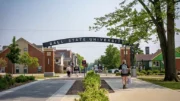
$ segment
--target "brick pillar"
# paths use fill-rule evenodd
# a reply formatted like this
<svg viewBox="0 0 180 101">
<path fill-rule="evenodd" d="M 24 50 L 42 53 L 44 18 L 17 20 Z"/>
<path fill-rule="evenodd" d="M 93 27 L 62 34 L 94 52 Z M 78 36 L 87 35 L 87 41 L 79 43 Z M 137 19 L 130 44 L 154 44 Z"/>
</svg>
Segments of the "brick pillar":
<svg viewBox="0 0 180 101">
<path fill-rule="evenodd" d="M 45 77 L 50 76 L 54 76 L 55 75 L 54 70 L 54 59 L 55 55 L 54 51 L 56 51 L 52 48 L 46 48 L 44 49 L 45 63 L 45 70 L 44 75 Z"/>
<path fill-rule="evenodd" d="M 126 45 L 126 59 L 125 56 L 125 47 L 121 47 L 120 50 L 120 54 L 121 58 L 120 56 L 121 62 L 122 65 L 123 60 L 126 60 L 126 62 L 129 68 L 131 66 L 130 57 L 130 47 L 127 47 Z"/>
</svg>

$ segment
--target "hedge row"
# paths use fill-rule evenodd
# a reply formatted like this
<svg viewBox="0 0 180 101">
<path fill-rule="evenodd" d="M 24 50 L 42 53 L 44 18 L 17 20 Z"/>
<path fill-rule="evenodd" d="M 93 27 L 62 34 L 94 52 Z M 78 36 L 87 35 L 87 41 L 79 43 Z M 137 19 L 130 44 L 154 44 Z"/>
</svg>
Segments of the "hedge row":
<svg viewBox="0 0 180 101">
<path fill-rule="evenodd" d="M 101 84 L 100 76 L 97 74 L 93 72 L 95 71 L 92 71 L 88 72 L 84 80 L 83 79 L 83 83 L 85 90 L 85 91 L 81 93 L 79 93 L 80 97 L 80 99 L 78 100 L 75 99 L 75 101 L 109 101 L 109 99 L 107 95 L 108 93 L 108 91 L 104 89 L 100 88 Z"/>
<path fill-rule="evenodd" d="M 0 75 L 0 90 L 6 89 L 10 87 L 16 83 L 21 83 L 29 81 L 35 80 L 35 77 L 33 76 L 25 76 L 21 75 L 17 77 L 13 78 L 11 74 L 7 74 L 4 76 Z"/>
<path fill-rule="evenodd" d="M 141 70 L 143 71 L 138 72 L 140 71 L 137 71 L 137 75 L 139 76 L 148 75 L 164 75 L 165 73 L 164 69 L 163 71 L 157 70 L 149 70 L 145 71 L 147 70 Z"/>
<path fill-rule="evenodd" d="M 158 70 L 149 70 L 145 71 L 147 70 L 142 70 L 141 72 L 137 71 L 137 76 L 150 75 L 164 75 L 165 73 L 165 71 L 163 69 L 162 71 Z M 120 76 L 122 74 L 120 73 L 116 73 L 116 76 Z"/>
</svg>

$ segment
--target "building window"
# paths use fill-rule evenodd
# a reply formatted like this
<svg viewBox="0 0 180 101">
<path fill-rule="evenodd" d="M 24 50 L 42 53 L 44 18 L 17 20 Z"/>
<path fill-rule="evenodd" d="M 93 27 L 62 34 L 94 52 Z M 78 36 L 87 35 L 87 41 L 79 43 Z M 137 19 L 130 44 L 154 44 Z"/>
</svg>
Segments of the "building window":
<svg viewBox="0 0 180 101">
<path fill-rule="evenodd" d="M 27 48 L 24 48 L 24 52 L 27 52 Z"/>
<path fill-rule="evenodd" d="M 4 73 L 5 71 L 5 67 L 0 67 L 0 73 Z"/>
<path fill-rule="evenodd" d="M 42 72 L 42 66 L 39 66 L 38 69 L 38 73 Z"/>
<path fill-rule="evenodd" d="M 16 67 L 16 73 L 19 73 L 19 67 Z"/>
<path fill-rule="evenodd" d="M 153 65 L 156 65 L 156 62 L 154 60 Z"/>
<path fill-rule="evenodd" d="M 156 66 L 159 66 L 159 62 L 156 62 Z"/>
<path fill-rule="evenodd" d="M 24 73 L 27 73 L 27 67 L 24 67 Z"/>
<path fill-rule="evenodd" d="M 154 61 L 153 64 L 153 66 L 158 67 L 160 66 L 160 62 L 158 61 Z"/>
</svg>

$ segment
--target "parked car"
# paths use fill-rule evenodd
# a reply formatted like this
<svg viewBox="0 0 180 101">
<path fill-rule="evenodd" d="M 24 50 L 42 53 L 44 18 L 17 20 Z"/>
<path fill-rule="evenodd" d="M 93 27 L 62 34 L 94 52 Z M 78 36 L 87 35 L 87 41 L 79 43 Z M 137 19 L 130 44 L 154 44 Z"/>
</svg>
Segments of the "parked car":
<svg viewBox="0 0 180 101">
<path fill-rule="evenodd" d="M 108 73 L 118 73 L 119 71 L 119 69 L 110 69 L 109 68 Z"/>
</svg>

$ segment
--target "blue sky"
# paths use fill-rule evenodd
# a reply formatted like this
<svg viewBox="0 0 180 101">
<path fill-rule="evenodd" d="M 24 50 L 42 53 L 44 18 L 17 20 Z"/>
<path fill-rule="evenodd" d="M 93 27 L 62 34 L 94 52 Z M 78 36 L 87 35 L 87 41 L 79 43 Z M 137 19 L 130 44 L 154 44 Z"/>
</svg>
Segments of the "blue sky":
<svg viewBox="0 0 180 101">
<path fill-rule="evenodd" d="M 84 37 L 88 36 L 103 37 L 107 37 L 106 35 L 107 31 L 104 29 L 98 32 L 88 31 L 88 27 L 93 24 L 95 17 L 99 17 L 111 12 L 115 10 L 115 7 L 118 7 L 120 0 L 0 0 L 0 44 L 1 46 L 10 44 L 13 36 L 17 36 L 17 39 L 21 37 L 32 43 L 38 44 L 42 44 L 43 42 L 60 39 L 74 37 Z M 72 43 L 70 44 L 58 45 L 57 48 L 60 49 L 69 49 L 84 56 L 87 61 L 90 62 L 97 58 L 104 53 L 106 46 L 110 44 L 106 43 Z M 159 44 L 153 44 L 151 41 L 149 44 L 141 43 L 141 47 L 144 51 L 145 46 L 150 46 L 150 53 L 154 52 L 159 48 Z M 180 45 L 180 35 L 176 37 L 176 46 Z M 118 45 L 114 45 L 119 48 L 122 45 Z M 175 21 L 178 22 L 180 21 Z M 180 29 L 180 25 L 179 26 Z"/>
</svg>

